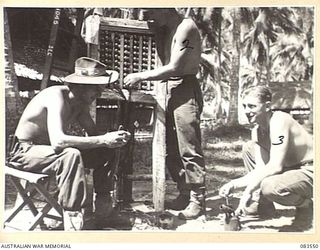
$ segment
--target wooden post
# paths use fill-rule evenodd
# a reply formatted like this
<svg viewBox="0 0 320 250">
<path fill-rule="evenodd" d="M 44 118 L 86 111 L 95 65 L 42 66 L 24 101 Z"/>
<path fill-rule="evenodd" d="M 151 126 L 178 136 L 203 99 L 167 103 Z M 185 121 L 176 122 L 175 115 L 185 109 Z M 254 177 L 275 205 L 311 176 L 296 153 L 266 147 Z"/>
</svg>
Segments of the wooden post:
<svg viewBox="0 0 320 250">
<path fill-rule="evenodd" d="M 155 117 L 154 131 L 153 135 L 152 156 L 152 164 L 153 186 L 153 200 L 155 212 L 160 212 L 164 211 L 165 189 L 165 169 L 166 165 L 165 161 L 166 151 L 166 131 L 165 124 L 166 120 L 165 118 L 166 96 L 166 84 L 162 83 L 155 83 L 154 85 L 156 96 L 155 95 L 156 100 Z"/>
<path fill-rule="evenodd" d="M 68 62 L 69 68 L 67 69 L 71 72 L 73 72 L 74 68 L 74 64 L 76 59 L 77 59 L 77 55 L 78 49 L 77 44 L 78 46 L 78 40 L 82 39 L 80 35 L 83 22 L 85 9 L 83 8 L 77 8 L 77 14 L 76 25 L 74 29 L 74 36 L 72 40 L 71 51 L 70 49 L 69 60 L 69 64 Z"/>
<path fill-rule="evenodd" d="M 120 76 L 119 83 L 122 87 L 124 75 L 132 71 L 139 71 L 149 70 L 161 65 L 158 55 L 159 49 L 155 47 L 153 31 L 149 29 L 147 22 L 127 19 L 109 18 L 105 17 L 101 19 L 100 29 L 103 34 L 101 37 L 106 38 L 101 41 L 100 48 L 102 62 L 106 63 L 111 69 L 119 70 Z M 153 103 L 155 106 L 154 112 L 155 120 L 153 131 L 152 164 L 153 174 L 152 172 L 153 186 L 153 201 L 156 213 L 164 211 L 165 190 L 166 144 L 165 117 L 166 95 L 166 85 L 162 83 L 154 83 L 154 90 L 151 94 L 156 96 Z M 129 185 L 124 185 L 124 199 L 130 200 L 132 189 Z M 132 115 L 134 108 L 134 102 L 130 102 L 131 108 L 127 113 Z M 126 169 L 125 176 L 131 176 L 132 170 Z M 151 85 L 148 81 L 147 86 L 147 90 L 151 90 Z M 125 156 L 129 159 L 133 156 L 129 153 Z M 124 53 L 129 53 L 129 57 L 124 57 Z M 128 162 L 126 167 L 130 167 L 132 163 Z M 159 35 L 159 37 L 164 37 L 165 33 Z M 129 178 L 127 179 L 132 181 L 135 179 Z M 128 123 L 132 124 L 133 120 Z M 139 102 L 143 102 L 140 98 Z M 146 85 L 142 84 L 143 88 Z"/>
<path fill-rule="evenodd" d="M 87 56 L 94 59 L 99 60 L 98 47 L 98 45 L 91 44 L 87 44 Z M 94 100 L 90 106 L 89 112 L 94 122 L 96 123 L 97 119 L 97 112 L 96 108 L 97 100 Z M 82 15 L 82 13 L 79 14 Z"/>
<path fill-rule="evenodd" d="M 44 68 L 43 76 L 41 84 L 41 89 L 42 89 L 46 88 L 50 79 L 51 72 L 53 60 L 54 53 L 54 49 L 58 32 L 59 25 L 61 12 L 61 9 L 57 8 L 54 12 L 53 22 L 51 31 L 49 43 L 46 56 L 46 62 Z"/>
</svg>

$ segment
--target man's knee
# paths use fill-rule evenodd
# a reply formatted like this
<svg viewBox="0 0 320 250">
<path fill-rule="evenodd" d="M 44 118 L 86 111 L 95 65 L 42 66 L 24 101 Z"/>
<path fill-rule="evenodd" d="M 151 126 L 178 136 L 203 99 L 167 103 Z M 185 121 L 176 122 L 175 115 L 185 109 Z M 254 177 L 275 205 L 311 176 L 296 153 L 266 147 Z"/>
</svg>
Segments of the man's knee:
<svg viewBox="0 0 320 250">
<path fill-rule="evenodd" d="M 253 141 L 249 141 L 245 143 L 242 148 L 242 157 L 245 168 L 247 172 L 249 172 L 256 168 L 255 157 L 255 153 L 254 148 L 256 144 L 257 143 Z"/>
<path fill-rule="evenodd" d="M 69 147 L 71 148 L 65 148 L 62 153 L 61 158 L 62 159 L 66 162 L 70 162 L 78 163 L 83 160 L 82 159 L 81 153 L 79 149 L 73 148 Z"/>
<path fill-rule="evenodd" d="M 263 196 L 272 200 L 272 196 L 273 197 L 279 193 L 279 186 L 277 181 L 275 177 L 273 176 L 265 178 L 263 181 L 262 181 L 260 186 L 261 188 L 261 192 Z"/>
<path fill-rule="evenodd" d="M 64 154 L 76 156 L 80 156 L 81 154 L 80 150 L 75 148 L 69 147 L 67 149 L 66 147 L 63 151 Z"/>
</svg>

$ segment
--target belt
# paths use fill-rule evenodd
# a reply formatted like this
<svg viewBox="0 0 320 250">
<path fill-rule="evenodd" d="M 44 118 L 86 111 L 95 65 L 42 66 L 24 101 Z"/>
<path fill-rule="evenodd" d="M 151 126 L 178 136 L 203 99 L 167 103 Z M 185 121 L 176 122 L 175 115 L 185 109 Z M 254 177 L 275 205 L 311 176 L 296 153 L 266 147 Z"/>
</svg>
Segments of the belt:
<svg viewBox="0 0 320 250">
<path fill-rule="evenodd" d="M 302 161 L 300 164 L 300 166 L 306 166 L 313 165 L 313 160 L 305 160 L 307 161 Z"/>
<path fill-rule="evenodd" d="M 177 81 L 188 78 L 196 78 L 196 75 L 192 74 L 186 74 L 188 75 L 177 76 L 173 76 L 165 80 L 163 80 L 164 82 L 167 81 Z"/>
<path fill-rule="evenodd" d="M 23 144 L 33 145 L 35 143 L 33 141 L 21 139 L 18 139 L 18 143 Z"/>
<path fill-rule="evenodd" d="M 297 169 L 304 166 L 313 166 L 313 160 L 306 160 L 304 161 L 303 161 L 294 165 L 288 166 L 290 167 L 285 167 L 285 169 Z"/>
</svg>

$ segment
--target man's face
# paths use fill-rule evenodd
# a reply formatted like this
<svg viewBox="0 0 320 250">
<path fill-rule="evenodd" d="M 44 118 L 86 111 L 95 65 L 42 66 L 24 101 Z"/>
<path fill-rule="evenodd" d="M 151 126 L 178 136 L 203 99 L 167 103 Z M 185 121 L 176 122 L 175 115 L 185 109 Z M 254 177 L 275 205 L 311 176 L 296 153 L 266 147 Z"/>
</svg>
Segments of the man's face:
<svg viewBox="0 0 320 250">
<path fill-rule="evenodd" d="M 244 111 L 248 119 L 248 121 L 250 124 L 254 124 L 256 123 L 260 124 L 266 119 L 264 119 L 267 112 L 267 105 L 266 103 L 262 103 L 257 96 L 251 95 L 249 94 L 243 98 L 242 104 L 243 104 Z"/>
<path fill-rule="evenodd" d="M 143 10 L 144 19 L 155 23 L 158 26 L 162 26 L 166 24 L 166 11 L 162 9 L 150 8 Z"/>
<path fill-rule="evenodd" d="M 83 87 L 82 94 L 81 96 L 83 101 L 88 104 L 90 104 L 96 99 L 101 96 L 101 94 L 103 91 L 105 86 L 103 85 L 84 85 Z"/>
</svg>

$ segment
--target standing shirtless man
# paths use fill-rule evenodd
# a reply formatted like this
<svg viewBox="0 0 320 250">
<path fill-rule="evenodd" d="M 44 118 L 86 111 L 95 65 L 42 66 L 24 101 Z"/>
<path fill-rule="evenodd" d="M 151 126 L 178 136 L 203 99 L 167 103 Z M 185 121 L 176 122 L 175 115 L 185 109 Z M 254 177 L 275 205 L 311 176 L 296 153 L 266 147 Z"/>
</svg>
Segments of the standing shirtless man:
<svg viewBox="0 0 320 250">
<path fill-rule="evenodd" d="M 96 126 L 89 113 L 91 103 L 98 98 L 106 85 L 117 78 L 117 72 L 111 71 L 109 75 L 105 65 L 90 58 L 83 57 L 76 60 L 75 65 L 75 73 L 65 77 L 66 85 L 49 87 L 43 90 L 30 101 L 21 117 L 15 132 L 16 142 L 9 156 L 9 165 L 27 171 L 38 173 L 53 174 L 56 178 L 56 183 L 59 190 L 58 201 L 64 211 L 64 224 L 65 230 L 82 230 L 83 222 L 82 210 L 88 202 L 85 174 L 85 167 L 94 169 L 93 177 L 96 196 L 95 201 L 95 220 L 100 223 L 111 211 L 112 207 L 109 192 L 108 173 L 114 157 L 112 149 L 126 144 L 131 135 L 125 131 L 116 131 L 99 135 Z M 84 137 L 67 134 L 67 127 L 74 122 L 78 122 L 88 135 Z"/>
<path fill-rule="evenodd" d="M 204 159 L 201 147 L 200 116 L 202 111 L 203 103 L 201 89 L 196 77 L 200 61 L 201 49 L 201 41 L 199 32 L 197 27 L 193 20 L 185 18 L 179 15 L 175 9 L 151 9 L 145 9 L 144 14 L 149 21 L 150 27 L 154 27 L 158 52 L 163 65 L 156 69 L 127 75 L 124 80 L 125 85 L 129 87 L 133 87 L 142 81 L 147 80 L 161 80 L 167 84 L 166 134 L 167 154 L 166 164 L 173 179 L 177 184 L 180 194 L 175 200 L 167 204 L 167 208 L 177 210 L 184 210 L 178 215 L 184 219 L 188 219 L 197 218 L 203 211 L 203 207 L 205 183 L 205 168 Z"/>
<path fill-rule="evenodd" d="M 312 226 L 313 214 L 313 143 L 312 136 L 289 114 L 279 111 L 271 112 L 271 93 L 269 89 L 263 86 L 256 86 L 245 90 L 242 96 L 244 110 L 250 124 L 256 124 L 252 131 L 252 140 L 245 144 L 243 148 L 243 158 L 245 166 L 248 171 L 247 175 L 231 181 L 223 186 L 220 190 L 220 196 L 227 196 L 235 189 L 245 187 L 238 207 L 235 213 L 251 216 L 253 215 L 262 217 L 275 215 L 275 210 L 273 202 L 286 206 L 296 206 L 296 214 L 292 225 L 282 228 L 283 231 L 302 231 L 308 229 Z"/>
</svg>

